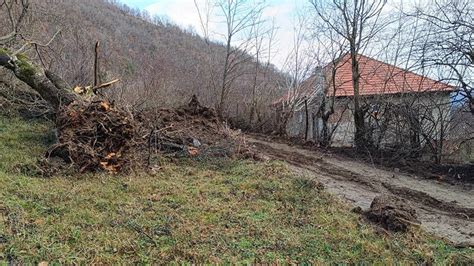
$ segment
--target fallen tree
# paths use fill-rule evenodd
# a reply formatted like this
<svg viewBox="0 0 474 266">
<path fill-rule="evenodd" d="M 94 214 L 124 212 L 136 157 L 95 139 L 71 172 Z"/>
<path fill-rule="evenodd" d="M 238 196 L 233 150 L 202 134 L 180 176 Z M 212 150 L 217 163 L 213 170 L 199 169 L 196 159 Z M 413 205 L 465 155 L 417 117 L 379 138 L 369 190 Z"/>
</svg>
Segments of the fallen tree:
<svg viewBox="0 0 474 266">
<path fill-rule="evenodd" d="M 195 95 L 187 105 L 174 109 L 152 109 L 134 113 L 115 106 L 107 100 L 96 96 L 86 98 L 81 96 L 83 90 L 73 90 L 58 76 L 35 65 L 25 55 L 13 55 L 4 48 L 0 65 L 12 71 L 16 77 L 27 84 L 52 106 L 55 112 L 57 138 L 56 143 L 47 151 L 47 158 L 61 158 L 63 162 L 73 166 L 76 172 L 93 172 L 103 170 L 112 173 L 121 173 L 134 166 L 145 167 L 150 167 L 152 155 L 191 156 L 206 156 L 229 157 L 236 155 L 261 160 L 263 157 L 250 150 L 238 133 L 219 122 L 215 109 L 205 107 L 200 104 Z M 113 84 L 105 83 L 106 85 L 87 86 L 82 88 L 99 88 Z M 43 167 L 54 168 L 47 164 L 42 163 Z M 42 171 L 51 175 L 56 171 Z"/>
<path fill-rule="evenodd" d="M 48 151 L 47 156 L 54 156 L 62 158 L 65 162 L 74 164 L 80 172 L 91 171 L 102 169 L 112 172 L 119 172 L 128 161 L 125 155 L 132 145 L 132 141 L 135 136 L 135 124 L 130 114 L 115 108 L 106 100 L 87 100 L 75 93 L 59 76 L 32 63 L 25 55 L 12 53 L 6 49 L 0 49 L 0 66 L 9 70 L 20 80 L 24 82 L 37 92 L 56 111 L 57 143 Z"/>
<path fill-rule="evenodd" d="M 0 66 L 1 66 L 9 70 L 20 80 L 27 84 L 34 90 L 56 110 L 58 110 L 61 105 L 67 105 L 73 102 L 82 102 L 81 98 L 76 94 L 74 94 L 64 81 L 57 75 L 47 70 L 45 70 L 31 62 L 25 54 L 16 54 L 4 48 L 0 48 Z"/>
</svg>

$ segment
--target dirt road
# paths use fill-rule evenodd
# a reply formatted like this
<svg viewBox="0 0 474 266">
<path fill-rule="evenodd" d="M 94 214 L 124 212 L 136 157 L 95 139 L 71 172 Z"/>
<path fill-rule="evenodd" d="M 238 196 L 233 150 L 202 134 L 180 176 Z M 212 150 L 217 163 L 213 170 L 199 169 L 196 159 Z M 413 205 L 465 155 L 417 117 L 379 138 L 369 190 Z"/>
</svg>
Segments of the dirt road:
<svg viewBox="0 0 474 266">
<path fill-rule="evenodd" d="M 248 141 L 254 145 L 262 152 L 272 158 L 286 161 L 295 172 L 316 178 L 325 185 L 328 191 L 339 196 L 355 206 L 367 209 L 375 196 L 382 194 L 392 194 L 408 200 L 416 210 L 422 227 L 427 231 L 444 238 L 459 246 L 474 246 L 474 190 L 469 187 L 462 187 L 438 182 L 396 172 L 379 169 L 374 166 L 336 155 L 326 154 L 283 144 L 249 137 Z"/>
</svg>

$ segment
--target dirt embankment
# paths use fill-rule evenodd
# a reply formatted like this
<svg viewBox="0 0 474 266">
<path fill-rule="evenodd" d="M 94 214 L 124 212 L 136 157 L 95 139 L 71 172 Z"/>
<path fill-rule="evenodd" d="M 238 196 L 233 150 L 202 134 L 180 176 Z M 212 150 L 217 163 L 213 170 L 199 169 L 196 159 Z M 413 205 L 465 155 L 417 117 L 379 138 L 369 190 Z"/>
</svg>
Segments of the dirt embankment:
<svg viewBox="0 0 474 266">
<path fill-rule="evenodd" d="M 354 205 L 366 210 L 370 207 L 374 198 L 382 195 L 401 199 L 411 208 L 416 209 L 417 217 L 424 229 L 446 239 L 459 246 L 474 246 L 474 203 L 473 199 L 474 191 L 471 186 L 465 186 L 461 184 L 454 185 L 434 180 L 427 180 L 426 178 L 378 168 L 372 165 L 341 156 L 328 154 L 292 146 L 282 143 L 271 142 L 250 137 L 249 141 L 260 151 L 272 158 L 287 161 L 294 170 L 314 177 L 323 183 L 329 191 L 339 196 Z"/>
</svg>

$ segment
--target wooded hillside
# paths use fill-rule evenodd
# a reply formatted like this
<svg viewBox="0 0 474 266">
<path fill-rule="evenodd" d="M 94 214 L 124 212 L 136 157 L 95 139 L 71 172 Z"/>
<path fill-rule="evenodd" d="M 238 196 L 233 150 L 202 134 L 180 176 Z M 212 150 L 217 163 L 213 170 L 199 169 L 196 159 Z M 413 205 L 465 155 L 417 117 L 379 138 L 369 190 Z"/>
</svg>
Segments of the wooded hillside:
<svg viewBox="0 0 474 266">
<path fill-rule="evenodd" d="M 29 39 L 40 40 L 45 43 L 55 36 L 48 47 L 37 46 L 38 52 L 32 50 L 29 56 L 44 67 L 61 76 L 73 86 L 84 86 L 93 84 L 94 47 L 95 41 L 100 41 L 99 58 L 99 79 L 103 82 L 119 77 L 122 81 L 112 90 L 106 92 L 120 103 L 124 103 L 136 108 L 180 106 L 194 94 L 207 106 L 216 106 L 219 95 L 216 80 L 222 74 L 225 56 L 225 47 L 221 44 L 207 41 L 191 30 L 185 30 L 170 22 L 158 17 L 150 17 L 115 1 L 95 0 L 78 1 L 68 0 L 51 3 L 37 0 L 30 3 L 27 25 L 22 30 L 27 33 Z M 247 63 L 241 65 L 241 73 L 230 94 L 225 110 L 226 117 L 243 120 L 249 116 L 252 83 L 265 84 L 264 89 L 257 91 L 257 112 L 263 112 L 276 94 L 280 93 L 276 84 L 283 76 L 271 65 L 258 64 L 262 71 L 255 71 L 256 65 L 254 59 L 249 54 Z M 1 28 L 0 35 L 7 33 L 9 29 Z M 259 113 L 260 121 L 264 115 Z"/>
</svg>

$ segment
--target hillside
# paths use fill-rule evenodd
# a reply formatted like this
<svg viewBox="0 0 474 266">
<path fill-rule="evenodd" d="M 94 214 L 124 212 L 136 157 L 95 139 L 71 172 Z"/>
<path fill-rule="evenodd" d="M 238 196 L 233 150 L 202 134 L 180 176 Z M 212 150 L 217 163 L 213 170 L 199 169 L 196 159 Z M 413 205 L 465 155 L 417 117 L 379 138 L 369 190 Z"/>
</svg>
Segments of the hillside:
<svg viewBox="0 0 474 266">
<path fill-rule="evenodd" d="M 295 69 L 281 74 L 263 57 L 251 57 L 252 49 L 263 43 L 258 41 L 263 9 L 247 0 L 213 2 L 244 21 L 242 36 L 251 37 L 245 48 L 236 48 L 228 36 L 225 45 L 205 40 L 190 30 L 184 30 L 166 21 L 120 4 L 115 0 L 52 1 L 28 0 L 4 0 L 0 4 L 0 29 L 0 265 L 115 264 L 281 264 L 474 265 L 474 214 L 472 164 L 444 164 L 447 140 L 465 144 L 465 154 L 471 155 L 471 144 L 464 140 L 472 131 L 466 117 L 456 117 L 454 126 L 443 118 L 444 103 L 418 100 L 435 94 L 421 92 L 400 101 L 385 95 L 364 98 L 360 107 L 357 94 L 360 75 L 357 54 L 351 53 L 354 99 L 326 95 L 327 84 L 310 85 L 319 95 L 299 97 L 306 71 L 312 71 L 312 54 L 298 54 L 297 43 L 288 57 Z M 355 141 L 353 147 L 333 147 L 331 135 L 340 123 L 345 123 Z M 340 21 L 348 20 L 348 14 L 362 24 L 378 22 L 366 17 L 374 7 L 355 1 L 353 14 L 344 13 Z M 397 141 L 409 144 L 409 151 L 396 144 L 389 150 L 379 144 L 391 139 L 382 130 L 389 124 L 395 124 Z M 291 118 L 304 128 L 304 136 L 292 138 L 286 133 Z M 353 126 L 340 118 L 334 126 L 332 114 L 343 115 L 346 110 L 354 115 Z M 271 104 L 284 88 L 289 90 L 288 101 Z M 458 139 L 448 139 L 443 128 L 457 130 Z M 337 11 L 338 0 L 333 0 L 334 5 L 321 8 L 330 12 Z M 358 23 L 341 23 L 354 28 L 346 32 L 358 32 Z M 295 32 L 295 42 L 311 36 Z M 319 21 L 323 34 L 329 21 Z M 428 127 L 418 118 L 431 120 Z M 308 51 L 325 54 L 311 46 Z M 378 98 L 387 98 L 385 103 L 378 102 Z"/>
<path fill-rule="evenodd" d="M 194 94 L 206 105 L 215 106 L 219 96 L 219 79 L 222 75 L 225 53 L 223 45 L 212 42 L 207 42 L 197 34 L 189 30 L 184 30 L 170 22 L 157 17 L 152 18 L 144 16 L 138 11 L 114 1 L 96 0 L 76 1 L 72 0 L 58 1 L 53 4 L 43 1 L 35 0 L 31 2 L 29 24 L 24 30 L 31 39 L 46 44 L 55 33 L 60 32 L 47 47 L 38 47 L 39 53 L 31 50 L 29 54 L 38 63 L 60 75 L 73 86 L 79 85 L 83 86 L 92 84 L 93 79 L 94 46 L 96 41 L 100 41 L 99 63 L 100 69 L 100 80 L 104 82 L 118 77 L 122 80 L 116 88 L 106 93 L 121 103 L 139 108 L 154 107 L 167 107 L 180 105 Z M 255 63 L 250 61 L 242 67 L 250 69 L 244 75 L 239 77 L 230 93 L 226 112 L 229 117 L 245 117 L 249 111 L 250 99 L 250 84 L 254 81 Z M 273 82 L 271 86 L 266 86 L 265 90 L 259 91 L 259 107 L 262 113 L 276 91 L 276 83 L 282 76 L 273 66 L 269 66 L 264 76 L 258 77 L 259 82 Z M 0 28 L 0 35 L 9 30 Z"/>
</svg>

